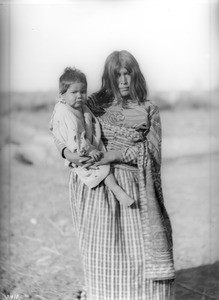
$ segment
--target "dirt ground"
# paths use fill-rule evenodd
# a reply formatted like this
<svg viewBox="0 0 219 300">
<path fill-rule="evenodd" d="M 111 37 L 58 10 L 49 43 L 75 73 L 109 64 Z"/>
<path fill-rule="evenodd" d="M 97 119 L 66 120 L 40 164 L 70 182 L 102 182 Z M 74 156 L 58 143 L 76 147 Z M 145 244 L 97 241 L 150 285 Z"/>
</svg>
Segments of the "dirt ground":
<svg viewBox="0 0 219 300">
<path fill-rule="evenodd" d="M 63 167 L 61 159 L 53 153 L 49 156 L 40 152 L 40 144 L 47 148 L 49 144 L 47 139 L 37 139 L 36 134 L 42 136 L 42 132 L 47 136 L 48 121 L 50 113 L 41 111 L 30 113 L 21 111 L 8 117 L 8 126 L 10 134 L 5 136 L 2 142 L 0 219 L 1 225 L 0 264 L 1 278 L 0 299 L 71 300 L 75 299 L 75 294 L 83 285 L 83 274 L 77 239 L 72 228 L 71 214 L 68 196 L 68 171 Z M 205 111 L 168 112 L 164 111 L 161 115 L 163 120 L 163 166 L 162 170 L 163 186 L 166 204 L 173 226 L 174 249 L 177 272 L 175 287 L 176 300 L 196 300 L 219 299 L 218 288 L 219 277 L 218 246 L 216 239 L 218 208 L 216 204 L 218 176 L 216 172 L 219 162 L 219 156 L 216 150 L 215 140 L 209 140 L 209 121 Z M 212 137 L 218 137 L 218 132 L 211 132 Z M 16 130 L 25 130 L 18 135 Z M 23 147 L 28 138 L 28 147 Z"/>
</svg>

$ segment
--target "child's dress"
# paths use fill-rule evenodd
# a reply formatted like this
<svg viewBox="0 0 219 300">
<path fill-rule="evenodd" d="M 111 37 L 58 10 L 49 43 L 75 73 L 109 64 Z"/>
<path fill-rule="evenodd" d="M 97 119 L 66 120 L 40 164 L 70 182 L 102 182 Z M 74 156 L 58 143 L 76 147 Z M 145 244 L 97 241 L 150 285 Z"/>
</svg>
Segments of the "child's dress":
<svg viewBox="0 0 219 300">
<path fill-rule="evenodd" d="M 84 104 L 81 112 L 72 108 L 68 105 L 60 101 L 55 106 L 53 115 L 51 123 L 51 129 L 56 139 L 63 143 L 72 153 L 77 153 L 81 156 L 89 156 L 89 152 L 95 149 L 102 151 L 104 151 L 104 147 L 101 138 L 100 126 L 97 120 L 88 108 Z M 76 165 L 65 160 L 65 164 L 74 168 L 75 174 L 76 172 L 82 182 L 86 184 L 89 188 L 93 188 L 97 186 L 109 173 L 110 169 L 110 165 L 104 165 L 96 168 L 88 169 Z"/>
</svg>

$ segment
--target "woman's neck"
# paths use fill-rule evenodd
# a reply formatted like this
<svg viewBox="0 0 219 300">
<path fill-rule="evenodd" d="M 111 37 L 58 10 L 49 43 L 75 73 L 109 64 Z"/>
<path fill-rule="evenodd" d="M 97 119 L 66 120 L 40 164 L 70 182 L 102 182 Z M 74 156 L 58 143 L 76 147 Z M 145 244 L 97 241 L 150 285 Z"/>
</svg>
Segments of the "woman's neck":
<svg viewBox="0 0 219 300">
<path fill-rule="evenodd" d="M 129 97 L 123 97 L 122 100 L 122 107 L 125 108 L 131 108 L 131 107 L 140 105 L 139 101 L 136 99 L 134 99 L 134 100 Z"/>
</svg>

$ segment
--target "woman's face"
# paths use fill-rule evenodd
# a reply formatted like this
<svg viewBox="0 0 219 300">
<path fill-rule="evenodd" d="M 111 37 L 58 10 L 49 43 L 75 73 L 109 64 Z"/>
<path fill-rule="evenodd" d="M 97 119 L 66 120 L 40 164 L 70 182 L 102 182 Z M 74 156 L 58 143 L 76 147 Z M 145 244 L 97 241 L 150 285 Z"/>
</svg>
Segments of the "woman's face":
<svg viewBox="0 0 219 300">
<path fill-rule="evenodd" d="M 125 97 L 129 95 L 129 89 L 131 80 L 131 76 L 127 69 L 122 67 L 119 71 L 118 74 L 117 81 L 119 90 L 122 97 Z"/>
</svg>

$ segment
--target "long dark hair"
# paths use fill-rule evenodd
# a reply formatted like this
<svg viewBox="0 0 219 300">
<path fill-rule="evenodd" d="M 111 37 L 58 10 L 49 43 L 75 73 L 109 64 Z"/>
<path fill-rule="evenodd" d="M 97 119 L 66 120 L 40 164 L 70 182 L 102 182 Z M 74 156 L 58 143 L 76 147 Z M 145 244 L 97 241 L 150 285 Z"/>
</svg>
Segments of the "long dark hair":
<svg viewBox="0 0 219 300">
<path fill-rule="evenodd" d="M 130 90 L 130 96 L 132 100 L 137 100 L 138 102 L 142 102 L 146 101 L 147 97 L 147 87 L 145 79 L 141 71 L 138 63 L 134 56 L 126 50 L 120 51 L 115 51 L 110 54 L 107 58 L 105 63 L 104 70 L 102 77 L 102 85 L 100 93 L 107 93 L 108 96 L 112 98 L 121 99 L 121 95 L 118 86 L 117 79 L 120 68 L 125 68 L 129 73 L 131 77 Z"/>
</svg>

